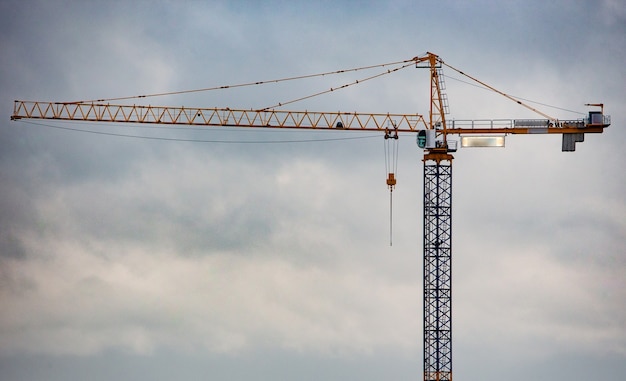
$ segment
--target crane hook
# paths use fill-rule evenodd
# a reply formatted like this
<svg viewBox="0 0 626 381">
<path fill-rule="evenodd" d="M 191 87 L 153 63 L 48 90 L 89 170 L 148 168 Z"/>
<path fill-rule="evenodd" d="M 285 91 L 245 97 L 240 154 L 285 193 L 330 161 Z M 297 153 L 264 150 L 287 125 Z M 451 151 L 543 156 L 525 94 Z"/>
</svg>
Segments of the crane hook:
<svg viewBox="0 0 626 381">
<path fill-rule="evenodd" d="M 388 177 L 386 181 L 387 184 L 390 190 L 390 192 L 393 192 L 393 190 L 396 184 L 395 174 L 393 173 L 388 173 Z"/>
<path fill-rule="evenodd" d="M 385 149 L 386 157 L 385 155 L 388 177 L 387 175 L 386 183 L 390 191 L 390 246 L 392 246 L 393 209 L 392 197 L 397 181 L 395 175 L 397 167 L 398 149 L 398 132 L 396 124 L 392 123 L 393 131 L 388 126 L 385 130 Z M 391 139 L 392 144 L 388 139 Z"/>
<path fill-rule="evenodd" d="M 396 185 L 395 172 L 397 165 L 397 153 L 398 155 L 397 141 L 399 139 L 397 127 L 395 122 L 391 122 L 393 129 L 392 131 L 388 126 L 385 130 L 385 140 L 392 139 L 396 140 L 390 147 L 389 141 L 385 145 L 386 159 L 386 163 L 388 175 L 387 181 L 386 182 L 391 192 Z"/>
</svg>

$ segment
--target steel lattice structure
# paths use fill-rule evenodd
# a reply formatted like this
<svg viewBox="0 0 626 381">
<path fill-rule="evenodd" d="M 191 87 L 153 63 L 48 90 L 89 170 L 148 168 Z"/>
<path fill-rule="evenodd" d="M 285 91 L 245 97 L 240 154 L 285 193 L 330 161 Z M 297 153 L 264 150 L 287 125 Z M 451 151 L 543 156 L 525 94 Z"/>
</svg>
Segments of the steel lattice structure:
<svg viewBox="0 0 626 381">
<path fill-rule="evenodd" d="M 450 381 L 452 377 L 452 259 L 452 155 L 427 154 L 424 158 L 424 226 L 423 242 L 424 264 L 424 308 L 423 312 L 424 332 L 424 381 Z"/>
</svg>

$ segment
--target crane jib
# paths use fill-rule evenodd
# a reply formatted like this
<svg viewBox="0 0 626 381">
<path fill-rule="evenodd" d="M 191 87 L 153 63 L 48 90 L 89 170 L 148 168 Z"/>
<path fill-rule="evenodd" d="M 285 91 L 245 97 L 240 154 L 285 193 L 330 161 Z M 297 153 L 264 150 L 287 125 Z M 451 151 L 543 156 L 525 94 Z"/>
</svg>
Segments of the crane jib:
<svg viewBox="0 0 626 381">
<path fill-rule="evenodd" d="M 258 127 L 273 128 L 358 130 L 363 131 L 385 131 L 389 125 L 395 125 L 398 132 L 415 132 L 431 128 L 422 114 L 402 114 L 380 113 L 294 111 L 270 110 L 239 110 L 227 108 L 204 108 L 105 104 L 22 101 L 17 100 L 14 104 L 14 110 L 11 120 L 18 120 L 23 118 L 77 121 L 187 125 L 202 126 Z M 544 119 L 526 120 L 503 119 L 497 120 L 451 120 L 446 128 L 442 127 L 438 132 L 451 135 L 502 134 L 564 133 L 601 133 L 610 123 L 610 116 L 602 115 L 600 120 L 584 119 L 554 123 Z"/>
<path fill-rule="evenodd" d="M 413 114 L 295 111 L 269 110 L 241 110 L 226 108 L 206 108 L 100 104 L 94 103 L 71 103 L 15 101 L 14 112 L 11 119 L 15 120 L 24 118 L 129 123 L 166 124 L 209 126 L 255 127 L 313 129 L 373 130 L 383 131 L 391 124 L 396 125 L 399 132 L 410 132 L 428 128 L 423 115 Z"/>
</svg>

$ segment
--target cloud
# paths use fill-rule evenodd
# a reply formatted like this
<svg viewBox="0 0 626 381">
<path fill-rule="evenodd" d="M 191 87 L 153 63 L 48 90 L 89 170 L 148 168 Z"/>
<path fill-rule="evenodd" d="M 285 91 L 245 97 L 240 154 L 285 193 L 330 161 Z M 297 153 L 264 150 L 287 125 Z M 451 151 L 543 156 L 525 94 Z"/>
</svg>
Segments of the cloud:
<svg viewBox="0 0 626 381">
<path fill-rule="evenodd" d="M 5 292 L 7 313 L 2 315 L 3 337 L 2 353 L 92 354 L 110 348 L 117 348 L 135 353 L 149 353 L 156 348 L 171 348 L 181 350 L 201 349 L 222 353 L 267 346 L 293 350 L 334 353 L 372 351 L 387 347 L 414 348 L 418 325 L 406 303 L 418 291 L 416 286 L 383 279 L 366 268 L 354 268 L 351 274 L 325 266 L 298 266 L 286 258 L 243 258 L 227 254 L 215 254 L 201 259 L 184 257 L 165 251 L 146 251 L 141 247 L 127 248 L 114 260 L 99 256 L 96 244 L 93 253 L 70 243 L 61 243 L 48 249 L 55 254 L 45 259 L 12 262 L 11 274 L 21 282 L 32 285 L 17 295 Z"/>
<path fill-rule="evenodd" d="M 354 164 L 352 173 L 345 174 L 334 166 L 343 148 L 331 149 L 326 157 L 315 158 L 305 154 L 291 160 L 261 150 L 255 161 L 222 148 L 212 151 L 188 144 L 169 146 L 160 144 L 155 151 L 143 149 L 141 158 L 132 159 L 112 177 L 107 160 L 107 151 L 92 150 L 79 172 L 74 165 L 58 166 L 59 160 L 40 161 L 42 178 L 31 172 L 27 177 L 36 185 L 29 189 L 29 202 L 15 212 L 19 220 L 24 219 L 13 239 L 26 254 L 19 258 L 4 258 L 7 307 L 13 312 L 2 317 L 4 353 L 30 353 L 91 355 L 113 348 L 146 355 L 160 348 L 230 353 L 262 347 L 275 347 L 305 352 L 339 353 L 367 353 L 400 346 L 414 351 L 419 325 L 415 317 L 419 289 L 413 273 L 394 280 L 388 264 L 375 271 L 369 263 L 357 263 L 367 257 L 382 263 L 367 242 L 358 243 L 362 234 L 376 228 L 364 222 L 356 232 L 349 227 L 371 201 L 371 194 L 360 195 L 358 190 L 370 187 L 369 161 L 344 160 Z M 57 157 L 86 155 L 82 147 L 101 138 L 83 134 L 75 148 L 52 154 Z M 378 240 L 380 247 L 386 245 L 386 231 Z M 377 182 L 385 197 L 384 182 Z"/>
</svg>

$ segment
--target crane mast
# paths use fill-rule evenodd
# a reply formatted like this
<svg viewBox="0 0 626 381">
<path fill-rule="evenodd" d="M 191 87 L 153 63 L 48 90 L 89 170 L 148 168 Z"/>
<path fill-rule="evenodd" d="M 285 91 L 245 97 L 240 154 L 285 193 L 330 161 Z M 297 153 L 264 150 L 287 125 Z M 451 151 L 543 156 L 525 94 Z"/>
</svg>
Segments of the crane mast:
<svg viewBox="0 0 626 381">
<path fill-rule="evenodd" d="M 448 151 L 454 151 L 455 147 L 448 148 L 446 118 L 448 111 L 447 99 L 444 92 L 445 86 L 441 70 L 441 63 L 435 54 L 428 56 L 428 67 L 430 71 L 430 108 L 429 117 L 431 136 L 434 131 L 435 140 L 429 143 L 423 158 L 423 377 L 424 381 L 452 381 L 452 197 L 452 156 Z M 441 139 L 435 139 L 439 133 Z"/>
<path fill-rule="evenodd" d="M 399 133 L 416 133 L 418 146 L 424 149 L 423 170 L 423 381 L 452 381 L 452 164 L 458 141 L 448 140 L 448 135 L 460 135 L 461 146 L 486 147 L 504 144 L 504 137 L 510 134 L 562 134 L 562 151 L 574 151 L 576 143 L 583 141 L 586 133 L 602 133 L 610 124 L 610 117 L 604 114 L 604 106 L 600 103 L 587 104 L 587 106 L 599 107 L 601 111 L 590 111 L 588 117 L 575 120 L 558 120 L 525 105 L 520 101 L 468 76 L 482 85 L 540 114 L 544 119 L 447 120 L 448 105 L 442 71 L 444 65 L 462 74 L 466 74 L 448 65 L 435 54 L 428 53 L 403 62 L 414 62 L 416 67 L 430 69 L 430 104 L 428 117 L 418 114 L 406 114 L 338 112 L 288 111 L 270 109 L 244 110 L 225 108 L 200 108 L 109 104 L 103 101 L 83 102 L 61 102 L 15 101 L 11 120 L 30 119 L 47 119 L 73 121 L 107 122 L 201 126 L 344 130 L 385 132 L 385 139 L 390 137 L 389 125 L 393 127 L 396 140 Z M 386 182 L 392 191 L 397 182 L 391 172 Z"/>
<path fill-rule="evenodd" d="M 452 379 L 452 159 L 452 155 L 444 152 L 429 152 L 424 155 L 423 164 L 423 314 L 424 381 L 448 381 Z"/>
</svg>

